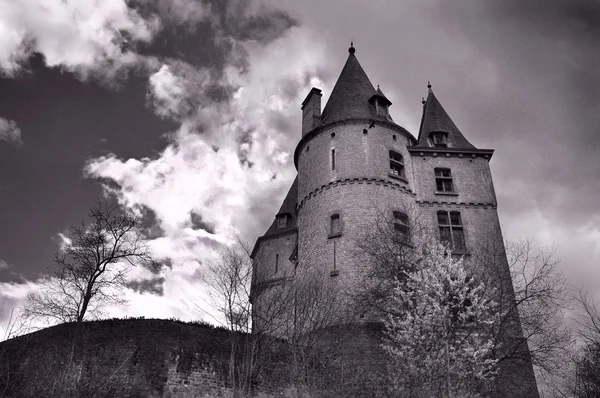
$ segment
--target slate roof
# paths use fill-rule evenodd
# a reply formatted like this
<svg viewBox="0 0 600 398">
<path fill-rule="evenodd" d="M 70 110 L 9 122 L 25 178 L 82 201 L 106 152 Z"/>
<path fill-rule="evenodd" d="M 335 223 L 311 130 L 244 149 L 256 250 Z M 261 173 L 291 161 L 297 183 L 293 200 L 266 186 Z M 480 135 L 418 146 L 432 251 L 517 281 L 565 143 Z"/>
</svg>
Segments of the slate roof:
<svg viewBox="0 0 600 398">
<path fill-rule="evenodd" d="M 297 225 L 296 209 L 298 190 L 298 178 L 297 175 L 285 198 L 273 222 L 263 237 L 267 237 L 271 235 L 280 234 L 280 233 L 295 229 Z M 289 218 L 286 227 L 282 228 L 277 228 L 277 215 L 281 215 L 283 214 L 287 214 Z"/>
<path fill-rule="evenodd" d="M 354 47 L 350 47 L 349 55 L 340 75 L 333 89 L 329 99 L 323 110 L 321 117 L 321 125 L 349 118 L 366 118 L 376 120 L 392 121 L 391 117 L 377 114 L 374 106 L 369 100 L 374 96 L 382 96 L 390 103 L 380 90 L 376 91 L 365 72 L 358 61 L 355 55 Z"/>
<path fill-rule="evenodd" d="M 448 147 L 452 148 L 471 149 L 476 149 L 463 135 L 454 123 L 434 94 L 429 84 L 429 90 L 427 99 L 424 104 L 423 111 L 419 133 L 417 147 L 431 147 L 428 140 L 430 132 L 439 131 L 447 133 L 447 139 Z"/>
</svg>

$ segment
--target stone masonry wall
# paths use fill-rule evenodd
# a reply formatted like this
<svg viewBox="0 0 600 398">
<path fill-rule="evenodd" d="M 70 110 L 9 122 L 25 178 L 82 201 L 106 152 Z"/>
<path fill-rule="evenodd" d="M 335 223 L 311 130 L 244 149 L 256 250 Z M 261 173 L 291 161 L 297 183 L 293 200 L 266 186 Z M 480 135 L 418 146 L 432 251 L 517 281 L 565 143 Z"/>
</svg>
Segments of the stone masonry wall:
<svg viewBox="0 0 600 398">
<path fill-rule="evenodd" d="M 0 392 L 9 397 L 218 397 L 227 392 L 227 363 L 229 355 L 229 332 L 201 325 L 191 325 L 173 321 L 172 320 L 113 320 L 83 323 L 76 345 L 72 345 L 75 328 L 74 324 L 59 325 L 0 343 Z"/>
<path fill-rule="evenodd" d="M 378 124 L 368 130 L 368 123 L 357 122 L 351 124 L 331 125 L 307 142 L 302 148 L 299 154 L 298 161 L 299 178 L 298 195 L 299 203 L 312 191 L 332 181 L 356 177 L 389 178 L 389 150 L 393 150 L 402 154 L 405 161 L 406 175 L 410 184 L 398 181 L 405 186 L 412 184 L 412 171 L 410 163 L 410 157 L 406 148 L 408 141 L 407 136 L 400 131 L 390 128 L 383 124 Z M 332 171 L 331 158 L 331 149 L 336 150 L 336 168 Z M 362 133 L 367 128 L 367 134 Z"/>
</svg>

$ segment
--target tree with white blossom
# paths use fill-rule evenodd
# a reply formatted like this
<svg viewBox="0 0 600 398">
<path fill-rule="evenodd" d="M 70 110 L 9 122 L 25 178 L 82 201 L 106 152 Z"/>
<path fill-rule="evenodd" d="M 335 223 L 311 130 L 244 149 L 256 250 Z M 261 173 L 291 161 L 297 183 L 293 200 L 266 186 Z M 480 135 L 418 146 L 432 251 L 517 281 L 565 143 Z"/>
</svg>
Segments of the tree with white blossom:
<svg viewBox="0 0 600 398">
<path fill-rule="evenodd" d="M 495 377 L 497 361 L 492 357 L 493 337 L 490 332 L 501 317 L 495 310 L 495 304 L 490 298 L 491 290 L 464 268 L 463 259 L 451 255 L 447 247 L 439 243 L 424 243 L 422 254 L 412 262 L 416 265 L 405 273 L 406 277 L 394 280 L 390 310 L 385 321 L 385 338 L 383 348 L 390 355 L 395 393 L 406 397 L 477 397 Z"/>
</svg>

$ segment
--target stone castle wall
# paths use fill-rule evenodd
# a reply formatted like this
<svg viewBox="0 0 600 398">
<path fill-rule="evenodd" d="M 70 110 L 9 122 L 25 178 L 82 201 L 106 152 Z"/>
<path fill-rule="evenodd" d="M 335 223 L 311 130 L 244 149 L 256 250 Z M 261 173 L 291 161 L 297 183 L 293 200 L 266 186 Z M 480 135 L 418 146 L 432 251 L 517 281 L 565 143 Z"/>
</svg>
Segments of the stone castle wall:
<svg viewBox="0 0 600 398">
<path fill-rule="evenodd" d="M 72 324 L 58 325 L 0 343 L 0 396 L 24 398 L 109 397 L 180 398 L 258 397 L 262 398 L 291 397 L 384 397 L 385 386 L 381 384 L 381 359 L 373 354 L 365 361 L 364 350 L 382 355 L 373 336 L 380 333 L 379 327 L 371 325 L 360 326 L 348 325 L 321 332 L 316 345 L 295 348 L 284 342 L 264 336 L 259 340 L 252 340 L 249 335 L 233 334 L 224 329 L 169 320 L 130 319 L 84 322 L 79 330 L 76 345 L 72 345 L 76 326 Z M 235 335 L 237 345 L 236 366 L 240 366 L 250 342 L 258 343 L 250 392 L 240 395 L 229 378 L 231 342 Z"/>
<path fill-rule="evenodd" d="M 7 397 L 216 397 L 227 394 L 227 366 L 230 352 L 229 334 L 226 330 L 166 320 L 112 320 L 83 323 L 75 345 L 72 345 L 75 332 L 75 324 L 65 324 L 49 328 L 0 343 L 0 393 Z"/>
</svg>

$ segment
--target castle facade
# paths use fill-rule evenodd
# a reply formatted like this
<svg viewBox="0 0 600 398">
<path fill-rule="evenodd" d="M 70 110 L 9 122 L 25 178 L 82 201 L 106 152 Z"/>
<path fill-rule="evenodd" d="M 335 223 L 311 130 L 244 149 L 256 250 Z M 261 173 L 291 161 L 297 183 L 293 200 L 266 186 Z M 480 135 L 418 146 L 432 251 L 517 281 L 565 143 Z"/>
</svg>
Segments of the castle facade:
<svg viewBox="0 0 600 398">
<path fill-rule="evenodd" d="M 313 87 L 302 104 L 302 135 L 294 153 L 294 160 L 298 173 L 271 226 L 258 240 L 252 253 L 254 264 L 253 303 L 257 311 L 269 300 L 268 289 L 294 277 L 297 269 L 319 268 L 338 286 L 351 286 L 359 281 L 364 271 L 364 263 L 356 255 L 356 244 L 381 213 L 392 219 L 400 232 L 411 223 L 411 214 L 407 209 L 418 208 L 421 222 L 432 237 L 448 244 L 455 254 L 470 255 L 483 240 L 503 248 L 503 240 L 497 210 L 497 202 L 489 164 L 495 150 L 477 148 L 462 134 L 438 100 L 429 84 L 427 98 L 423 100 L 423 112 L 417 137 L 393 121 L 389 109 L 392 104 L 379 87 L 374 87 L 361 66 L 351 45 L 347 60 L 325 106 L 321 112 L 321 90 Z M 528 392 L 520 396 L 538 397 L 531 362 L 524 361 L 524 367 L 510 371 L 522 374 L 521 383 L 529 384 Z M 501 271 L 503 281 L 511 284 L 505 254 Z"/>
</svg>

